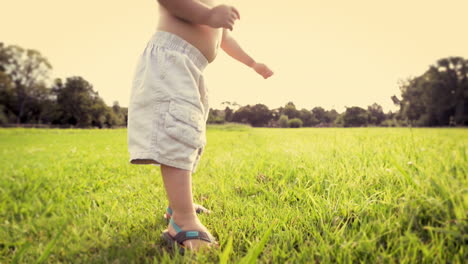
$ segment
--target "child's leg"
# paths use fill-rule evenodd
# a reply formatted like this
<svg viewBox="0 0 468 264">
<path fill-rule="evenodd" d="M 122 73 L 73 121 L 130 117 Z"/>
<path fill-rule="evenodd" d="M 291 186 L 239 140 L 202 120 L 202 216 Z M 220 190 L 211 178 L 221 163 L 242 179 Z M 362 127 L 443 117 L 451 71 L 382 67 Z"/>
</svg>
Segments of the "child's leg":
<svg viewBox="0 0 468 264">
<path fill-rule="evenodd" d="M 208 232 L 206 228 L 202 225 L 197 216 L 193 205 L 192 190 L 191 171 L 179 169 L 161 164 L 161 171 L 168 199 L 173 212 L 172 218 L 177 225 L 183 230 L 191 230 Z M 199 240 L 188 240 L 183 243 L 188 247 L 196 249 L 207 244 L 207 242 Z M 173 236 L 177 233 L 170 224 L 168 228 L 169 233 Z"/>
</svg>

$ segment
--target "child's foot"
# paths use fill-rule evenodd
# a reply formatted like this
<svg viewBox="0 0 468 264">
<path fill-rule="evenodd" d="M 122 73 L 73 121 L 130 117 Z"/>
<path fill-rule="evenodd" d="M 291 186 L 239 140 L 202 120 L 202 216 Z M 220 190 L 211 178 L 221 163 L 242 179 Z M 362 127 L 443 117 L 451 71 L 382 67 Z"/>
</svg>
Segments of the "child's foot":
<svg viewBox="0 0 468 264">
<path fill-rule="evenodd" d="M 163 236 L 167 241 L 172 243 L 176 243 L 180 246 L 182 250 L 186 249 L 192 251 L 197 251 L 203 249 L 209 248 L 218 245 L 214 237 L 212 236 L 204 225 L 195 217 L 184 219 L 177 219 L 171 218 L 169 225 L 167 229 L 163 234 Z M 175 223 L 177 220 L 177 224 Z"/>
<path fill-rule="evenodd" d="M 210 210 L 209 210 L 201 205 L 197 204 L 194 203 L 193 206 L 195 208 L 195 212 L 198 214 L 205 213 L 205 214 L 209 214 L 211 213 Z M 164 218 L 169 221 L 171 219 L 172 213 L 173 213 L 171 208 L 169 207 L 168 206 L 164 215 Z"/>
</svg>

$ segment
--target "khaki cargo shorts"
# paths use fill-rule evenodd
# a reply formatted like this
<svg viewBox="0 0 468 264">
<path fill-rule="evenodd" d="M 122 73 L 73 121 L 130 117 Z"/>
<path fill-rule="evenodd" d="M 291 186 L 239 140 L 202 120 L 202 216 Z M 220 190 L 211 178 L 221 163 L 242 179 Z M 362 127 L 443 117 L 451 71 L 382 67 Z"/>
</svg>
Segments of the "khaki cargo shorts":
<svg viewBox="0 0 468 264">
<path fill-rule="evenodd" d="M 130 156 L 129 162 L 133 164 L 161 164 L 195 172 L 206 143 L 206 122 L 208 118 L 209 107 L 208 102 L 208 92 L 205 86 L 202 71 L 209 63 L 199 50 L 178 36 L 169 32 L 158 31 L 152 37 L 138 61 L 133 80 L 128 111 L 128 149 Z"/>
</svg>

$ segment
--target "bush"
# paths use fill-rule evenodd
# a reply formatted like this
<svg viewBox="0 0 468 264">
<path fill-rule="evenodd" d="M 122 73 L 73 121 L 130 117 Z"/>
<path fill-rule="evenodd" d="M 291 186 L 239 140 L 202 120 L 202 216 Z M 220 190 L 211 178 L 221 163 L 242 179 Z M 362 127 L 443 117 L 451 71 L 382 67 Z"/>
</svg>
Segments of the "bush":
<svg viewBox="0 0 468 264">
<path fill-rule="evenodd" d="M 3 125 L 11 123 L 15 123 L 16 121 L 16 119 L 13 113 L 10 112 L 5 109 L 5 106 L 1 105 L 0 106 L 0 125 Z"/>
<path fill-rule="evenodd" d="M 8 119 L 2 110 L 1 112 L 0 110 L 0 125 L 2 124 L 6 124 L 8 123 Z"/>
<path fill-rule="evenodd" d="M 288 116 L 284 115 L 280 115 L 282 116 L 280 117 L 278 122 L 280 127 L 285 128 L 289 127 Z"/>
<path fill-rule="evenodd" d="M 360 107 L 347 107 L 345 112 L 343 116 L 344 126 L 345 127 L 356 127 L 367 126 L 368 122 L 368 112 L 364 109 Z"/>
<path fill-rule="evenodd" d="M 298 128 L 303 126 L 303 121 L 301 119 L 297 118 L 294 118 L 288 121 L 288 126 L 292 128 Z"/>
<path fill-rule="evenodd" d="M 398 124 L 396 120 L 392 119 L 387 119 L 383 121 L 382 121 L 380 125 L 380 126 L 387 127 L 394 127 L 398 126 Z"/>
<path fill-rule="evenodd" d="M 344 127 L 344 114 L 341 114 L 337 116 L 333 123 L 334 126 L 337 127 Z"/>
</svg>

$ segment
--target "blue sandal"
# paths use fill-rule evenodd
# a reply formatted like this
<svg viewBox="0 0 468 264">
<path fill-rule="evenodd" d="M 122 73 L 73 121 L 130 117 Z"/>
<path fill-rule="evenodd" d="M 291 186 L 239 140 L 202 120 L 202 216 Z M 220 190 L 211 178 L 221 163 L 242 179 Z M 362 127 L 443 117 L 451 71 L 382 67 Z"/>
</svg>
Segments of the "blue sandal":
<svg viewBox="0 0 468 264">
<path fill-rule="evenodd" d="M 161 236 L 168 245 L 171 250 L 176 246 L 178 247 L 180 253 L 184 255 L 186 247 L 183 243 L 184 241 L 197 239 L 211 243 L 217 245 L 216 241 L 209 233 L 201 231 L 184 231 L 170 218 L 170 223 L 174 228 L 176 232 L 177 232 L 175 236 L 171 236 L 167 230 L 163 232 Z"/>
</svg>

